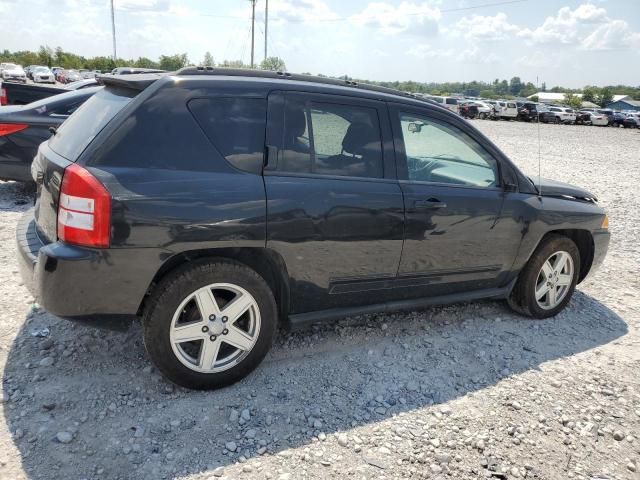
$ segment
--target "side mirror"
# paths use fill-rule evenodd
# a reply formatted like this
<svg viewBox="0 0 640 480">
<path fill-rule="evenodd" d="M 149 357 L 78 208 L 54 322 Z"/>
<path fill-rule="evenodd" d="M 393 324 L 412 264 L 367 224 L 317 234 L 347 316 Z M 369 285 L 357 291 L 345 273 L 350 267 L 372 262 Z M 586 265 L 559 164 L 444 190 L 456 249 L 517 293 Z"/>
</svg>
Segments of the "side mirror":
<svg viewBox="0 0 640 480">
<path fill-rule="evenodd" d="M 408 131 L 412 133 L 417 133 L 421 131 L 423 124 L 415 122 L 412 122 L 408 124 Z"/>
</svg>

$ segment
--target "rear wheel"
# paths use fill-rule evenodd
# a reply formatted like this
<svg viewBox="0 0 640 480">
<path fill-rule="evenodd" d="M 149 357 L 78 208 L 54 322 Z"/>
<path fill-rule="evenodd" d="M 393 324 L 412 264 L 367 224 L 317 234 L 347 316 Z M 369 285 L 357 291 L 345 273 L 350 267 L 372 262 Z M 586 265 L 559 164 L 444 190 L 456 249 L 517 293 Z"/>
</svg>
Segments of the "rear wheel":
<svg viewBox="0 0 640 480">
<path fill-rule="evenodd" d="M 574 242 L 566 237 L 554 234 L 546 237 L 538 247 L 520 274 L 516 284 L 508 301 L 510 306 L 519 313 L 539 319 L 550 317 L 555 315 L 565 308 L 572 296 L 576 286 L 580 267 L 580 257 L 578 249 Z"/>
<path fill-rule="evenodd" d="M 561 122 L 559 117 L 555 117 L 554 122 L 554 123 L 559 124 Z"/>
<path fill-rule="evenodd" d="M 196 389 L 215 389 L 234 383 L 249 374 L 262 360 L 271 346 L 277 322 L 276 304 L 270 289 L 262 277 L 245 265 L 224 260 L 187 265 L 179 269 L 161 282 L 148 302 L 143 321 L 145 346 L 153 362 L 169 380 L 184 387 Z"/>
</svg>

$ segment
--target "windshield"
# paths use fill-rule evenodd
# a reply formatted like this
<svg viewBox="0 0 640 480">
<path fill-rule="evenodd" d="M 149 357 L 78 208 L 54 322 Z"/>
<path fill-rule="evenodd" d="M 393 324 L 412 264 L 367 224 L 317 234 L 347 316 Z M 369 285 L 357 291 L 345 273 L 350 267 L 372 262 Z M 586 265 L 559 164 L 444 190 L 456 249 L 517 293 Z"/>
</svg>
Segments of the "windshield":
<svg viewBox="0 0 640 480">
<path fill-rule="evenodd" d="M 130 102 L 137 92 L 127 89 L 106 88 L 96 87 L 97 93 L 89 99 L 64 122 L 58 129 L 55 135 L 49 141 L 50 148 L 60 155 L 74 162 L 94 138 L 114 117 L 122 108 Z M 71 92 L 65 95 L 78 94 L 92 89 L 85 89 L 78 92 Z"/>
</svg>

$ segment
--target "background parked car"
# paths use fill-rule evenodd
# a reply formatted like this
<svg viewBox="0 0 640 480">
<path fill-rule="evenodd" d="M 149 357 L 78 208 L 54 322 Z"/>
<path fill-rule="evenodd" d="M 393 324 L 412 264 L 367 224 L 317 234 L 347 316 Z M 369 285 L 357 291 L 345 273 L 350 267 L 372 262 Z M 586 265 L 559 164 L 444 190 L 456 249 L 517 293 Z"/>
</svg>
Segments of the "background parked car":
<svg viewBox="0 0 640 480">
<path fill-rule="evenodd" d="M 595 110 L 599 113 L 605 115 L 608 119 L 608 124 L 611 125 L 613 121 L 614 114 L 613 110 L 605 108 L 603 109 L 601 109 Z"/>
<path fill-rule="evenodd" d="M 4 63 L 0 74 L 3 80 L 9 80 L 18 81 L 26 83 L 27 79 L 26 74 L 22 66 L 16 64 L 10 63 Z"/>
<path fill-rule="evenodd" d="M 82 75 L 76 70 L 66 70 L 64 76 L 63 83 L 69 83 L 78 81 L 83 79 Z"/>
<path fill-rule="evenodd" d="M 516 119 L 518 115 L 518 110 L 515 102 L 511 101 L 498 101 L 496 105 L 497 110 L 497 114 L 499 118 L 507 120 Z"/>
<path fill-rule="evenodd" d="M 440 104 L 449 110 L 455 113 L 459 114 L 458 98 L 442 96 L 430 96 L 425 97 Z"/>
<path fill-rule="evenodd" d="M 598 112 L 594 110 L 582 110 L 577 114 L 576 123 L 583 122 L 583 115 L 588 115 L 589 117 L 588 121 L 583 124 L 589 124 L 597 126 L 606 126 L 609 124 L 609 120 L 607 116 Z"/>
<path fill-rule="evenodd" d="M 481 119 L 485 119 L 489 118 L 492 114 L 493 108 L 493 106 L 485 102 L 476 100 L 474 103 L 477 106 L 478 110 L 478 117 Z"/>
<path fill-rule="evenodd" d="M 550 106 L 549 111 L 550 115 L 545 115 L 545 119 L 540 121 L 544 121 L 546 123 L 563 123 L 570 124 L 575 122 L 576 118 L 576 114 L 572 109 L 564 107 Z"/>
<path fill-rule="evenodd" d="M 41 66 L 37 66 L 31 70 L 31 77 L 35 83 L 51 83 L 55 84 L 55 78 L 53 72 L 49 68 Z"/>
<path fill-rule="evenodd" d="M 471 119 L 477 118 L 479 113 L 478 106 L 473 102 L 469 102 L 465 102 L 459 103 L 459 111 L 460 115 L 464 118 Z"/>
<path fill-rule="evenodd" d="M 50 127 L 56 127 L 63 123 L 66 118 L 102 87 L 91 88 L 68 92 L 22 106 L 8 106 L 0 108 L 0 179 L 29 182 L 33 181 L 30 171 L 30 166 L 40 144 L 51 136 Z"/>
<path fill-rule="evenodd" d="M 619 112 L 614 112 L 612 116 L 610 124 L 615 127 L 625 127 L 624 123 L 627 117 L 623 113 Z"/>
<path fill-rule="evenodd" d="M 524 102 L 518 111 L 517 119 L 523 121 L 538 121 L 538 104 L 534 102 Z"/>
<path fill-rule="evenodd" d="M 44 66 L 38 65 L 29 65 L 24 69 L 27 76 L 27 78 L 33 79 L 33 71 L 37 68 L 42 67 Z"/>
<path fill-rule="evenodd" d="M 639 119 L 635 114 L 631 113 L 622 113 L 625 117 L 623 121 L 623 127 L 626 128 L 638 128 L 640 124 L 639 123 Z"/>
</svg>

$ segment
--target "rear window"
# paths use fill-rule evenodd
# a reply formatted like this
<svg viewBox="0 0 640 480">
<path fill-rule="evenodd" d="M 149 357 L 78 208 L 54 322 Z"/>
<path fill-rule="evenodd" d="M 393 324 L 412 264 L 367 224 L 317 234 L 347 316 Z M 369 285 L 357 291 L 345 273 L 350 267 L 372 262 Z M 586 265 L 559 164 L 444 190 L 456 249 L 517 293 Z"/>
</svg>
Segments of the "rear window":
<svg viewBox="0 0 640 480">
<path fill-rule="evenodd" d="M 263 167 L 266 118 L 266 100 L 255 98 L 241 98 L 219 97 L 217 98 L 202 98 L 192 100 L 188 103 L 188 107 L 207 136 L 217 150 L 229 163 L 242 170 L 259 173 Z"/>
<path fill-rule="evenodd" d="M 90 98 L 71 115 L 58 129 L 55 135 L 49 140 L 49 147 L 57 153 L 71 161 L 75 161 L 93 139 L 120 110 L 134 97 L 137 92 L 127 89 L 103 88 Z"/>
</svg>

